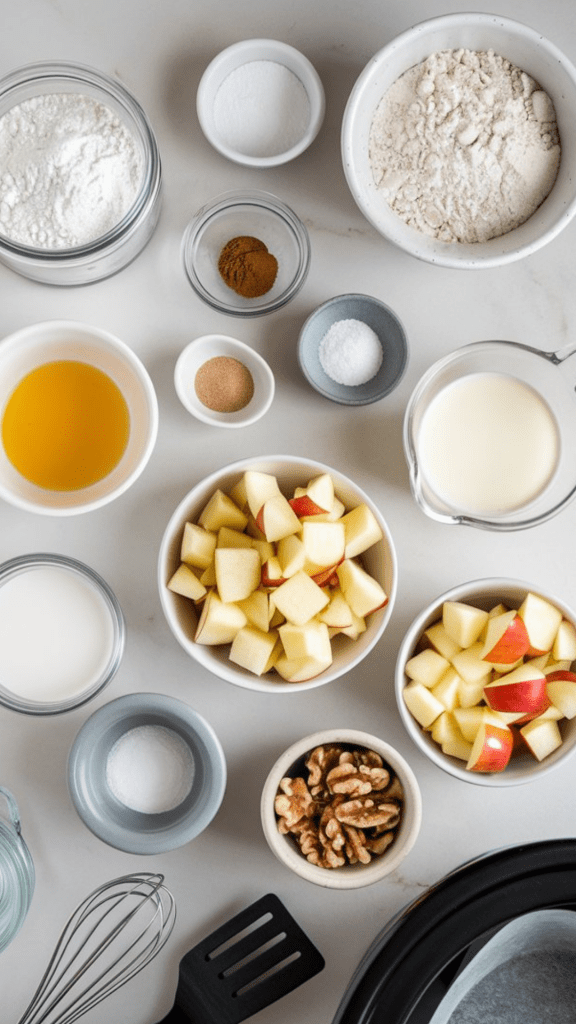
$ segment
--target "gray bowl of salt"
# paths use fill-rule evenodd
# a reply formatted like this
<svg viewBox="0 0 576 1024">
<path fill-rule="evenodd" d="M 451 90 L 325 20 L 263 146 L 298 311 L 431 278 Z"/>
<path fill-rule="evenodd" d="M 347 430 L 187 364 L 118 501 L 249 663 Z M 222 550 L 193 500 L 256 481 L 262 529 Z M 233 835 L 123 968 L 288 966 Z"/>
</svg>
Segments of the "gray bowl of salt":
<svg viewBox="0 0 576 1024">
<path fill-rule="evenodd" d="M 361 406 L 379 401 L 391 393 L 403 377 L 408 361 L 408 346 L 406 334 L 400 321 L 391 308 L 376 298 L 361 294 L 347 294 L 331 298 L 316 309 L 305 322 L 299 336 L 298 357 L 301 370 L 308 382 L 318 393 L 339 404 Z"/>
<path fill-rule="evenodd" d="M 226 763 L 221 745 L 211 726 L 195 711 L 182 701 L 161 694 L 137 693 L 121 697 L 102 706 L 82 726 L 72 746 L 68 761 L 68 786 L 75 809 L 86 826 L 99 838 L 112 847 L 134 854 L 157 854 L 181 846 L 198 836 L 214 818 L 222 801 L 226 784 Z"/>
</svg>

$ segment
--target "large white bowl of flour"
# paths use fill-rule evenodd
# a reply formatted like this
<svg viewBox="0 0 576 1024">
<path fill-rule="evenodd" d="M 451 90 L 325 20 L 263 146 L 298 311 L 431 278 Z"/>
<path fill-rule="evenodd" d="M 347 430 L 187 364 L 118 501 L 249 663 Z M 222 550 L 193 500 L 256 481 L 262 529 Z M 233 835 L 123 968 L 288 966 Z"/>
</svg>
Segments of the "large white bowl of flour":
<svg viewBox="0 0 576 1024">
<path fill-rule="evenodd" d="M 342 126 L 342 160 L 349 188 L 360 210 L 381 235 L 403 250 L 420 259 L 446 267 L 470 269 L 499 266 L 525 257 L 551 241 L 576 214 L 576 138 L 572 130 L 576 119 L 576 68 L 555 45 L 527 26 L 492 14 L 463 13 L 430 19 L 409 29 L 376 53 L 356 81 L 347 103 Z"/>
</svg>

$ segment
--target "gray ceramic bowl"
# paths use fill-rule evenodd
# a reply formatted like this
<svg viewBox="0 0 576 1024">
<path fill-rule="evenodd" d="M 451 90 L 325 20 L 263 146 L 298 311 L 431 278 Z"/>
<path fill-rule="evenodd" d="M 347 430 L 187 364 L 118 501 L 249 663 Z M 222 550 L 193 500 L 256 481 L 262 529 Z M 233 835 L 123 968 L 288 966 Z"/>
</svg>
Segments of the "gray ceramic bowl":
<svg viewBox="0 0 576 1024">
<path fill-rule="evenodd" d="M 220 806 L 226 786 L 226 763 L 221 745 L 210 725 L 195 711 L 185 703 L 165 695 L 150 693 L 136 693 L 121 697 L 103 706 L 86 721 L 74 741 L 68 760 L 68 786 L 75 809 L 86 826 L 99 838 L 115 848 L 134 854 L 153 854 L 165 852 L 185 844 L 200 834 L 214 818 Z M 182 802 L 172 810 L 155 813 L 144 813 L 132 809 L 116 798 L 107 782 L 106 773 L 108 754 L 119 738 L 130 730 L 146 725 L 159 725 L 176 732 L 188 745 L 194 762 L 194 776 L 191 790 Z"/>
<path fill-rule="evenodd" d="M 324 397 L 340 404 L 360 406 L 373 403 L 389 395 L 399 383 L 405 371 L 408 360 L 408 344 L 403 326 L 392 310 L 376 298 L 361 294 L 346 294 L 330 299 L 317 308 L 304 323 L 299 336 L 298 357 L 301 370 L 311 386 Z M 319 359 L 319 346 L 326 333 L 335 322 L 348 319 L 358 320 L 366 324 L 378 335 L 383 351 L 383 359 L 380 368 L 374 377 L 363 384 L 349 386 L 337 383 L 324 370 Z"/>
</svg>

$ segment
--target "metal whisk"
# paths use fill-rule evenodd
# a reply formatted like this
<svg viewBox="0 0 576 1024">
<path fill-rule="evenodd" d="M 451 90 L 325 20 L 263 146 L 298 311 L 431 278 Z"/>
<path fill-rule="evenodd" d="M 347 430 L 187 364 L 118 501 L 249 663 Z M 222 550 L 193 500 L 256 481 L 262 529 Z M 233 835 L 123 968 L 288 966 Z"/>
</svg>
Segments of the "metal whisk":
<svg viewBox="0 0 576 1024">
<path fill-rule="evenodd" d="M 173 928 L 176 913 L 173 896 L 163 884 L 163 874 L 138 873 L 119 877 L 104 884 L 90 894 L 76 909 L 66 923 L 45 973 L 33 998 L 18 1024 L 71 1024 L 132 978 L 154 958 L 166 942 Z"/>
</svg>

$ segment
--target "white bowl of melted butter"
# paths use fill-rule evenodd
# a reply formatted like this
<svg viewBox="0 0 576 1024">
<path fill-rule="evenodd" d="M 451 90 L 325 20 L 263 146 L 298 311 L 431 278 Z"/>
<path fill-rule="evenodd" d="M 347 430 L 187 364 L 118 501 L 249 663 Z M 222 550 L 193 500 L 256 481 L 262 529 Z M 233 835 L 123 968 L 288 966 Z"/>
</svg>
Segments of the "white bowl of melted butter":
<svg viewBox="0 0 576 1024">
<path fill-rule="evenodd" d="M 104 330 L 74 321 L 61 320 L 38 323 L 21 329 L 0 342 L 0 498 L 24 510 L 53 515 L 72 515 L 101 507 L 125 492 L 143 471 L 155 445 L 158 426 L 158 407 L 154 388 L 145 367 L 127 344 Z"/>
</svg>

